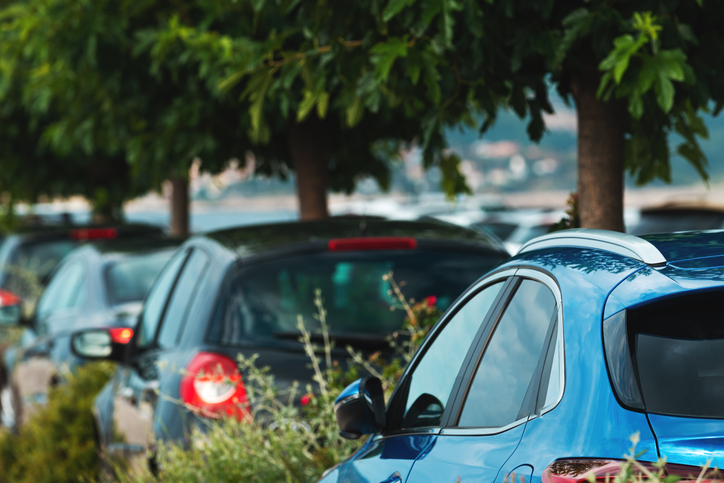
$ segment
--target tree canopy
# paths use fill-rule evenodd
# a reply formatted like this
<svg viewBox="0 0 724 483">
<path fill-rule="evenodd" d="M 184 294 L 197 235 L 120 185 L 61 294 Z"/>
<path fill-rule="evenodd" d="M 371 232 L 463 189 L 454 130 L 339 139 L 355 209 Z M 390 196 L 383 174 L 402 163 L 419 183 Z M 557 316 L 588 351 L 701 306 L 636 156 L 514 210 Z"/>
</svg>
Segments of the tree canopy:
<svg viewBox="0 0 724 483">
<path fill-rule="evenodd" d="M 511 109 L 527 120 L 530 139 L 539 140 L 545 131 L 543 114 L 554 112 L 547 97 L 552 86 L 577 107 L 579 126 L 579 200 L 582 226 L 622 229 L 623 170 L 628 169 L 640 183 L 670 178 L 670 135 L 675 132 L 682 139 L 674 152 L 686 158 L 706 180 L 707 161 L 697 142 L 708 135 L 699 113 L 721 110 L 724 91 L 719 60 L 724 46 L 719 28 L 724 15 L 724 6 L 701 0 L 590 1 L 582 3 L 547 0 L 363 0 L 341 4 L 314 0 L 198 0 L 181 3 L 158 0 L 134 1 L 5 0 L 0 35 L 1 79 L 0 94 L 6 101 L 13 88 L 29 118 L 29 130 L 53 155 L 94 160 L 118 157 L 130 162 L 135 190 L 185 172 L 194 156 L 202 157 L 205 169 L 221 169 L 231 156 L 243 160 L 252 152 L 259 173 L 282 176 L 295 170 L 303 218 L 326 216 L 326 189 L 352 191 L 361 178 L 371 176 L 387 187 L 390 162 L 403 146 L 421 145 L 425 167 L 439 166 L 447 193 L 464 192 L 468 189 L 458 169 L 459 158 L 446 147 L 444 129 L 462 124 L 477 126 L 482 134 L 493 124 L 500 109 Z"/>
</svg>

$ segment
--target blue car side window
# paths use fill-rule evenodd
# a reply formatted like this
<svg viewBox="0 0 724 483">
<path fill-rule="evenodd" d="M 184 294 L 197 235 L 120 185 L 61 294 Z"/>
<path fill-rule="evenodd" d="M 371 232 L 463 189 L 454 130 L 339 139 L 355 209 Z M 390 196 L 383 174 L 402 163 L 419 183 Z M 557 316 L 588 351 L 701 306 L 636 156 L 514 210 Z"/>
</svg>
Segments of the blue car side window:
<svg viewBox="0 0 724 483">
<path fill-rule="evenodd" d="M 502 281 L 485 288 L 470 299 L 450 318 L 426 351 L 409 377 L 409 387 L 404 403 L 404 414 L 400 428 L 434 427 L 439 425 L 456 379 L 470 347 L 480 327 L 504 285 Z"/>
<path fill-rule="evenodd" d="M 495 428 L 505 426 L 528 416 L 532 408 L 527 407 L 526 401 L 531 399 L 539 386 L 535 376 L 542 360 L 546 355 L 551 326 L 555 323 L 556 301 L 552 292 L 542 283 L 525 278 L 518 288 L 495 329 L 475 374 L 463 407 L 458 426 Z M 552 391 L 559 390 L 553 386 Z"/>
</svg>

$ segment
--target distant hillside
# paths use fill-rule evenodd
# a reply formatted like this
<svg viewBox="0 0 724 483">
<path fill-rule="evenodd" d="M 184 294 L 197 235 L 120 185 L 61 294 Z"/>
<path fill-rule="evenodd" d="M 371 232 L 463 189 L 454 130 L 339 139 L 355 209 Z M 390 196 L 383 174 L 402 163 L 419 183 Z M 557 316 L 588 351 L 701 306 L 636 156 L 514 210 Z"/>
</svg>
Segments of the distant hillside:
<svg viewBox="0 0 724 483">
<path fill-rule="evenodd" d="M 502 142 L 511 142 L 518 146 L 519 153 L 530 163 L 537 157 L 548 157 L 558 161 L 558 170 L 548 181 L 540 180 L 526 180 L 526 183 L 507 183 L 498 187 L 505 191 L 546 187 L 558 189 L 574 190 L 576 181 L 576 149 L 575 112 L 556 97 L 552 100 L 557 114 L 547 120 L 548 131 L 538 145 L 530 141 L 526 132 L 526 122 L 520 120 L 513 112 L 503 112 L 493 127 L 482 137 L 474 129 L 450 129 L 447 134 L 450 146 L 472 162 L 484 172 L 501 167 L 511 159 L 492 158 L 481 156 L 475 157 L 476 150 L 470 147 L 478 147 L 477 152 L 485 153 L 495 149 L 480 149 L 480 146 L 492 148 L 500 147 Z M 702 142 L 702 146 L 709 160 L 709 172 L 713 183 L 724 181 L 724 116 L 715 117 L 705 116 L 705 120 L 710 132 L 710 139 Z M 673 156 L 672 161 L 672 185 L 688 185 L 700 183 L 699 174 L 680 156 Z M 674 135 L 671 139 L 672 151 L 677 147 L 678 137 Z M 649 186 L 662 186 L 666 183 L 656 182 Z M 627 184 L 634 187 L 633 181 L 628 179 Z"/>
</svg>

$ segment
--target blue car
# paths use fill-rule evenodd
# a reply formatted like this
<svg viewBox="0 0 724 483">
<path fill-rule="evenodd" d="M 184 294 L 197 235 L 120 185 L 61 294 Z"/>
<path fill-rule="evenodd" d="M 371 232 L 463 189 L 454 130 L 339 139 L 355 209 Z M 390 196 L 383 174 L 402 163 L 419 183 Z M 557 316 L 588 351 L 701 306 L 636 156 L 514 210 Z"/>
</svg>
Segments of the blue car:
<svg viewBox="0 0 724 483">
<path fill-rule="evenodd" d="M 327 471 L 320 482 L 502 482 L 514 474 L 527 482 L 562 483 L 583 482 L 590 475 L 602 480 L 613 472 L 632 445 L 631 436 L 638 434 L 639 461 L 650 462 L 666 457 L 669 473 L 685 476 L 698 475 L 701 465 L 724 467 L 724 231 L 663 234 L 638 237 L 600 230 L 576 229 L 542 236 L 525 244 L 518 255 L 477 281 L 449 308 L 413 358 L 385 408 L 380 381 L 368 377 L 347 387 L 336 401 L 335 412 L 344 438 L 371 437 L 354 456 Z"/>
</svg>

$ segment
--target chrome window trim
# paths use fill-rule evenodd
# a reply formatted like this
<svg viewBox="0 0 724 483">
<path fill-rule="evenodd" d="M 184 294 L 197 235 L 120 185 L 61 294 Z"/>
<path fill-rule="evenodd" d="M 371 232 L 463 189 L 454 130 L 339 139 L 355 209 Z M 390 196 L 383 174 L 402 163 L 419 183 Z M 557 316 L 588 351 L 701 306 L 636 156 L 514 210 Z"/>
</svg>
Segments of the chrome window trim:
<svg viewBox="0 0 724 483">
<path fill-rule="evenodd" d="M 509 430 L 526 422 L 531 418 L 526 416 L 504 426 L 498 427 L 451 427 L 443 428 L 440 432 L 441 435 L 461 436 L 492 435 L 499 434 Z"/>
<path fill-rule="evenodd" d="M 637 236 L 605 230 L 580 228 L 561 231 L 541 236 L 529 241 L 522 246 L 518 253 L 523 253 L 545 248 L 558 247 L 577 247 L 598 249 L 615 253 L 638 260 L 648 265 L 654 266 L 665 265 L 667 261 L 663 254 L 651 243 Z"/>
<path fill-rule="evenodd" d="M 557 339 L 556 344 L 560 354 L 561 362 L 559 373 L 559 377 L 561 382 L 559 394 L 552 400 L 554 401 L 541 409 L 540 416 L 554 409 L 561 401 L 565 391 L 566 381 L 566 373 L 565 369 L 566 363 L 564 337 L 564 321 L 562 297 L 559 286 L 552 277 L 540 271 L 526 268 L 520 268 L 515 276 L 532 279 L 544 284 L 551 290 L 555 298 L 558 311 L 557 323 Z"/>
</svg>

